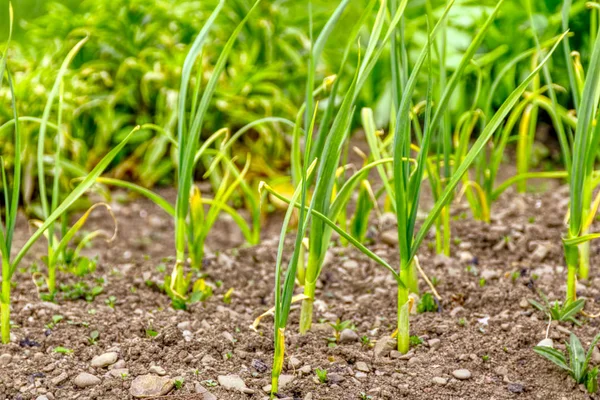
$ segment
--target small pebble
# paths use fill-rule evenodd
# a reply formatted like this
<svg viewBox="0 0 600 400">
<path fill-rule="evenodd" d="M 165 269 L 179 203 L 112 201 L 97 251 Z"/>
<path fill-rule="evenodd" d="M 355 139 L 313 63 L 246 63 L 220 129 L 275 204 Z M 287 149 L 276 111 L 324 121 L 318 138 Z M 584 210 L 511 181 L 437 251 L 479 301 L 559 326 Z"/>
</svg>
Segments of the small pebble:
<svg viewBox="0 0 600 400">
<path fill-rule="evenodd" d="M 349 329 L 343 329 L 340 335 L 340 343 L 352 343 L 358 341 L 359 338 L 357 333 L 353 330 Z"/>
<path fill-rule="evenodd" d="M 363 372 L 370 372 L 370 368 L 369 367 L 365 362 L 360 361 L 355 364 L 357 370 Z"/>
<path fill-rule="evenodd" d="M 154 365 L 149 368 L 149 372 L 157 375 L 162 376 L 166 375 L 166 371 L 161 367 L 157 365 Z"/>
<path fill-rule="evenodd" d="M 434 377 L 432 380 L 433 383 L 437 385 L 441 385 L 442 386 L 447 384 L 447 379 L 442 377 Z"/>
<path fill-rule="evenodd" d="M 91 362 L 91 366 L 95 368 L 103 368 L 113 364 L 117 362 L 118 356 L 119 355 L 115 352 L 110 352 L 99 355 L 93 358 Z"/>
<path fill-rule="evenodd" d="M 472 375 L 470 371 L 466 369 L 459 369 L 453 371 L 452 374 L 455 378 L 461 380 L 465 380 L 470 379 Z"/>
<path fill-rule="evenodd" d="M 81 388 L 85 388 L 97 385 L 102 381 L 97 377 L 88 373 L 80 373 L 73 381 L 73 382 L 77 387 Z"/>
</svg>

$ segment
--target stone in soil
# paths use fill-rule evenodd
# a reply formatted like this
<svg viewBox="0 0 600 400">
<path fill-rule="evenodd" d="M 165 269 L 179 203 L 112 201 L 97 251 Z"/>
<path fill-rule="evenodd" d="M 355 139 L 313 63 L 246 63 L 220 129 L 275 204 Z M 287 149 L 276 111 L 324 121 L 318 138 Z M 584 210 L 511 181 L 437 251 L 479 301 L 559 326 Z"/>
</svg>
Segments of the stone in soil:
<svg viewBox="0 0 600 400">
<path fill-rule="evenodd" d="M 432 380 L 433 383 L 437 385 L 441 385 L 442 386 L 447 384 L 447 379 L 442 377 L 434 377 Z"/>
<path fill-rule="evenodd" d="M 149 372 L 157 375 L 162 376 L 166 375 L 166 371 L 161 367 L 156 365 L 154 365 L 149 368 Z"/>
<path fill-rule="evenodd" d="M 292 356 L 289 361 L 288 365 L 290 369 L 297 369 L 301 367 L 302 365 L 302 361 L 297 358 Z"/>
<path fill-rule="evenodd" d="M 203 386 L 199 383 L 195 383 L 195 392 L 199 394 L 202 394 L 202 398 L 197 400 L 218 400 L 216 396 L 209 391 Z"/>
<path fill-rule="evenodd" d="M 295 380 L 295 375 L 283 374 L 279 377 L 278 387 L 278 391 L 280 391 L 290 384 Z M 270 384 L 263 387 L 263 391 L 267 393 L 271 393 L 272 385 Z"/>
<path fill-rule="evenodd" d="M 94 386 L 100 383 L 101 381 L 99 378 L 91 374 L 87 373 L 80 373 L 73 381 L 74 385 L 80 388 L 85 388 Z"/>
<path fill-rule="evenodd" d="M 95 368 L 103 368 L 113 364 L 116 363 L 116 362 L 118 358 L 118 354 L 115 352 L 110 352 L 94 357 L 91 362 L 91 366 Z"/>
<path fill-rule="evenodd" d="M 12 355 L 8 354 L 4 354 L 0 355 L 0 366 L 6 366 L 10 364 L 12 360 Z"/>
<path fill-rule="evenodd" d="M 340 343 L 352 343 L 358 341 L 359 338 L 357 333 L 353 330 L 349 329 L 343 329 L 340 335 Z"/>
<path fill-rule="evenodd" d="M 509 383 L 507 387 L 510 392 L 519 394 L 524 392 L 525 390 L 525 389 L 524 385 L 517 383 Z"/>
<path fill-rule="evenodd" d="M 229 390 L 236 390 L 245 393 L 250 394 L 254 393 L 254 390 L 247 388 L 247 387 L 243 379 L 238 375 L 218 375 L 218 381 L 220 385 Z"/>
<path fill-rule="evenodd" d="M 363 372 L 370 372 L 370 368 L 369 367 L 365 362 L 360 361 L 355 364 L 357 370 Z"/>
<path fill-rule="evenodd" d="M 167 377 L 159 377 L 155 375 L 148 374 L 146 375 L 138 376 L 131 382 L 130 393 L 134 398 L 143 398 L 159 396 L 164 396 L 172 390 L 174 386 L 173 380 Z"/>
<path fill-rule="evenodd" d="M 62 372 L 62 373 L 55 377 L 50 380 L 52 381 L 50 381 L 52 385 L 57 386 L 61 385 L 62 383 L 68 379 L 68 375 L 66 372 Z"/>
<path fill-rule="evenodd" d="M 472 375 L 470 371 L 466 369 L 459 369 L 453 371 L 452 374 L 455 378 L 461 380 L 465 380 L 470 379 Z"/>
<path fill-rule="evenodd" d="M 548 347 L 552 348 L 554 347 L 553 340 L 550 338 L 545 338 L 537 344 L 537 346 L 542 347 Z"/>
</svg>

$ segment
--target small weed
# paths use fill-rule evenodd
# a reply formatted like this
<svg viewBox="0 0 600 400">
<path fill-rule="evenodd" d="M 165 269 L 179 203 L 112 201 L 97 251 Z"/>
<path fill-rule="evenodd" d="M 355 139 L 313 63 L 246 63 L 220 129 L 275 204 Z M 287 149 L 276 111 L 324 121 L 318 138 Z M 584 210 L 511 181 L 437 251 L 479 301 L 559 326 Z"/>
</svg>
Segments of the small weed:
<svg viewBox="0 0 600 400">
<path fill-rule="evenodd" d="M 587 390 L 591 394 L 596 393 L 598 388 L 598 375 L 599 371 L 598 367 L 591 368 L 589 364 L 591 360 L 593 350 L 600 339 L 600 334 L 596 335 L 586 353 L 579 339 L 575 334 L 571 333 L 569 343 L 566 343 L 568 359 L 567 364 L 567 357 L 560 351 L 550 347 L 542 346 L 538 346 L 534 347 L 534 352 L 542 356 L 568 372 L 571 377 L 579 384 L 584 384 Z"/>
<path fill-rule="evenodd" d="M 58 324 L 59 323 L 64 320 L 64 317 L 61 315 L 55 315 L 52 317 L 52 321 L 50 323 L 46 324 L 46 328 L 51 330 L 55 328 Z"/>
<path fill-rule="evenodd" d="M 111 308 L 114 309 L 116 304 L 117 299 L 116 297 L 111 295 L 105 300 L 105 304 Z"/>
<path fill-rule="evenodd" d="M 53 348 L 53 352 L 55 353 L 69 355 L 73 353 L 73 350 L 60 346 Z"/>
<path fill-rule="evenodd" d="M 421 299 L 420 299 L 418 304 L 417 307 L 417 312 L 419 313 L 430 312 L 434 312 L 438 310 L 438 307 L 432 294 L 430 293 L 425 293 Z"/>
<path fill-rule="evenodd" d="M 179 377 L 174 380 L 174 385 L 176 389 L 176 390 L 180 390 L 183 387 L 184 383 L 184 379 L 183 377 Z"/>
<path fill-rule="evenodd" d="M 541 303 L 531 299 L 528 300 L 531 305 L 540 311 L 541 311 L 553 320 L 561 322 L 571 322 L 581 327 L 581 323 L 574 317 L 584 308 L 585 302 L 584 298 L 565 304 L 561 303 L 558 301 L 550 302 L 540 290 L 538 293 L 543 302 Z"/>
<path fill-rule="evenodd" d="M 360 341 L 363 346 L 368 348 L 373 347 L 373 344 L 371 340 L 367 335 L 363 335 L 360 339 Z"/>
<path fill-rule="evenodd" d="M 232 296 L 234 292 L 234 288 L 230 288 L 223 296 L 223 303 L 228 304 L 230 304 L 232 299 Z"/>
<path fill-rule="evenodd" d="M 410 343 L 410 346 L 413 347 L 417 346 L 423 343 L 423 341 L 420 337 L 415 335 L 411 335 L 409 339 Z"/>
<path fill-rule="evenodd" d="M 341 332 L 346 329 L 352 329 L 352 330 L 356 329 L 356 328 L 352 321 L 348 320 L 342 322 L 339 318 L 335 323 L 329 323 L 330 326 L 334 329 L 335 333 L 335 343 L 339 342 Z"/>
<path fill-rule="evenodd" d="M 315 372 L 319 381 L 319 382 L 323 384 L 327 382 L 328 378 L 327 379 L 328 372 L 326 369 L 318 368 L 316 368 Z"/>
<path fill-rule="evenodd" d="M 89 337 L 88 338 L 88 343 L 91 345 L 96 345 L 99 339 L 99 332 L 96 330 L 95 330 L 91 332 Z"/>
</svg>

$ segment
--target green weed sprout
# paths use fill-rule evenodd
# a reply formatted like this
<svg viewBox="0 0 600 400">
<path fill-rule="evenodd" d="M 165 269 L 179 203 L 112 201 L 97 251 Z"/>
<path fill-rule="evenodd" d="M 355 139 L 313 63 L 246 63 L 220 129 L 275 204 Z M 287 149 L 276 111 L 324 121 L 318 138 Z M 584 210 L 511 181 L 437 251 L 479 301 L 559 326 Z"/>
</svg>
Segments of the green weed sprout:
<svg viewBox="0 0 600 400">
<path fill-rule="evenodd" d="M 318 379 L 321 384 L 325 384 L 328 380 L 328 372 L 326 369 L 320 368 L 316 368 L 315 371 L 315 373 Z"/>
<path fill-rule="evenodd" d="M 547 315 L 552 320 L 563 322 L 567 321 L 580 326 L 582 324 L 575 318 L 579 312 L 583 310 L 585 303 L 585 299 L 579 299 L 575 301 L 563 304 L 559 303 L 558 301 L 550 302 L 544 294 L 540 290 L 539 295 L 543 302 L 543 304 L 532 299 L 528 299 L 529 303 L 537 309 Z"/>
<path fill-rule="evenodd" d="M 598 374 L 599 372 L 598 367 L 589 368 L 593 350 L 600 339 L 600 334 L 596 335 L 592 341 L 591 345 L 586 353 L 579 339 L 575 334 L 571 333 L 569 343 L 566 343 L 568 357 L 568 361 L 563 353 L 551 347 L 541 346 L 534 347 L 534 352 L 540 355 L 568 372 L 571 377 L 579 384 L 584 384 L 587 390 L 591 394 L 596 393 L 598 388 Z"/>
</svg>

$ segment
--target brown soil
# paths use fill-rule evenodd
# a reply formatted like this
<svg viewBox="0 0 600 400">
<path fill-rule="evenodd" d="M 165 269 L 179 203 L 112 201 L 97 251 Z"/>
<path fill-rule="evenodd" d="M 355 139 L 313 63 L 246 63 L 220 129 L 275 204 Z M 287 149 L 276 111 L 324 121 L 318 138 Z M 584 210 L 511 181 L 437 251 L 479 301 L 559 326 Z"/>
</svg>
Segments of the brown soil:
<svg viewBox="0 0 600 400">
<path fill-rule="evenodd" d="M 531 350 L 545 336 L 548 320 L 521 300 L 535 297 L 540 289 L 552 299 L 564 297 L 565 272 L 560 238 L 564 230 L 567 193 L 562 187 L 542 195 L 505 194 L 495 206 L 497 220 L 488 225 L 462 217 L 466 209 L 458 207 L 453 224 L 452 258 L 435 257 L 427 241 L 418 255 L 423 269 L 440 280 L 437 289 L 443 298 L 437 312 L 411 315 L 411 332 L 424 340 L 407 359 L 392 358 L 387 350 L 382 357 L 375 357 L 373 348 L 356 341 L 327 347 L 333 331 L 323 321 L 352 320 L 359 335 L 381 342 L 393 332 L 396 314 L 396 288 L 389 274 L 354 249 L 337 244 L 330 249 L 332 257 L 320 278 L 314 330 L 303 337 L 297 334 L 299 311 L 294 305 L 287 334 L 286 362 L 292 356 L 302 363 L 283 372 L 296 378 L 281 391 L 281 397 L 300 399 L 360 399 L 361 391 L 375 399 L 585 399 L 590 397 L 564 373 Z M 119 239 L 110 245 L 98 244 L 89 253 L 101 255 L 98 270 L 85 280 L 92 284 L 99 276 L 105 279 L 104 291 L 93 302 L 59 300 L 57 304 L 41 303 L 28 270 L 17 273 L 13 301 L 14 343 L 0 347 L 0 354 L 12 354 L 11 363 L 0 367 L 0 399 L 34 399 L 44 394 L 51 399 L 128 399 L 133 378 L 147 373 L 153 364 L 163 367 L 168 377 L 184 377 L 183 387 L 170 393 L 165 399 L 209 399 L 207 395 L 195 394 L 201 384 L 219 399 L 263 399 L 266 395 L 262 387 L 270 383 L 270 367 L 273 355 L 272 318 L 265 318 L 257 334 L 248 328 L 254 318 L 272 306 L 277 223 L 260 246 L 227 250 L 208 256 L 204 271 L 209 282 L 223 281 L 212 298 L 185 311 L 173 311 L 168 298 L 149 283 L 163 281 L 165 273 L 156 268 L 163 262 L 169 270 L 173 253 L 173 224 L 165 214 L 147 201 L 138 200 L 126 205 L 114 205 L 119 224 Z M 583 327 L 551 325 L 550 335 L 559 349 L 572 329 L 587 345 L 598 329 L 599 320 L 583 320 Z M 129 374 L 115 377 L 107 370 L 90 367 L 92 357 L 110 351 L 117 351 Z M 217 239 L 208 244 L 213 250 L 239 244 L 239 234 L 225 221 L 212 233 Z M 581 286 L 580 295 L 588 298 L 587 310 L 598 311 L 598 271 L 592 267 L 592 278 Z M 216 383 L 219 375 L 238 374 L 254 394 L 228 391 Z M 72 380 L 83 371 L 99 377 L 102 383 L 87 389 L 76 388 Z M 377 239 L 370 248 L 394 263 L 397 258 L 397 249 Z M 454 380 L 452 371 L 466 368 L 473 374 L 469 380 Z M 314 370 L 318 367 L 328 370 L 329 383 L 318 383 Z M 544 259 L 536 259 L 533 252 L 539 243 L 549 250 Z M 357 362 L 366 363 L 371 371 L 356 379 Z M 99 212 L 89 226 L 105 225 L 108 219 Z M 230 287 L 235 290 L 231 304 L 223 303 L 223 295 Z M 97 345 L 91 345 L 87 340 L 93 330 L 100 331 Z M 26 224 L 21 222 L 17 247 L 27 235 Z M 597 265 L 599 245 L 592 244 L 592 265 Z M 52 315 L 62 315 L 65 319 L 49 330 Z M 58 345 L 73 350 L 73 354 L 60 354 L 53 351 Z M 117 297 L 114 309 L 104 304 L 109 295 Z M 57 385 L 51 381 L 64 372 L 69 377 Z M 432 382 L 434 376 L 447 379 L 445 386 Z M 60 282 L 74 282 L 73 276 L 59 275 Z M 440 339 L 438 348 L 429 348 L 428 340 Z M 159 332 L 157 337 L 147 337 L 147 329 Z M 191 341 L 185 340 L 182 331 L 191 331 Z M 300 369 L 308 364 L 311 372 L 304 374 Z M 373 226 L 373 237 L 378 239 L 379 231 Z M 487 277 L 484 286 L 480 282 L 482 275 Z"/>
</svg>

